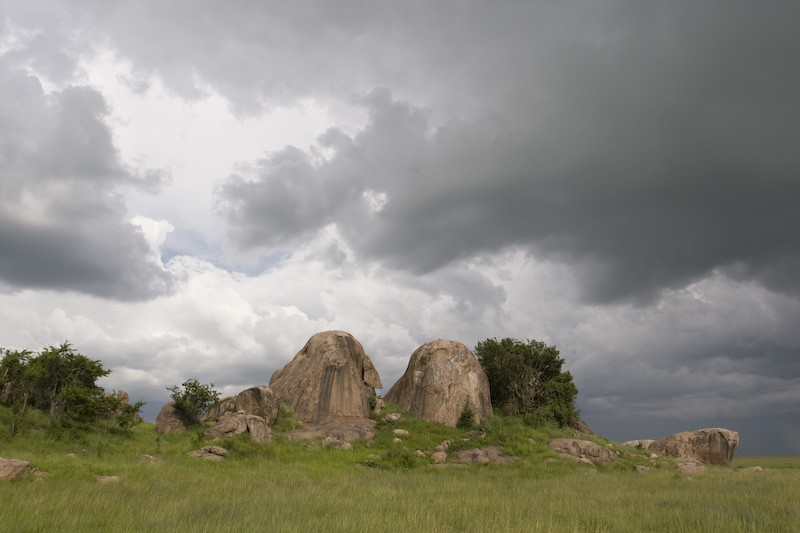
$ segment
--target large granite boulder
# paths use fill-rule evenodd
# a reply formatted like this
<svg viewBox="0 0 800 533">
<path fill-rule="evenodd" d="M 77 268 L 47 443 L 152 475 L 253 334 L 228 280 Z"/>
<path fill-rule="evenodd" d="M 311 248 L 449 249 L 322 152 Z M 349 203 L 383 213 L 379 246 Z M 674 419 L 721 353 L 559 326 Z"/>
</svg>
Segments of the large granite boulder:
<svg viewBox="0 0 800 533">
<path fill-rule="evenodd" d="M 720 466 L 730 466 L 738 446 L 739 436 L 737 432 L 721 428 L 708 428 L 694 431 L 681 432 L 655 441 L 649 445 L 648 450 L 660 455 L 682 460 Z"/>
<path fill-rule="evenodd" d="M 214 439 L 232 437 L 244 433 L 248 433 L 253 440 L 257 442 L 270 442 L 274 439 L 271 429 L 264 418 L 260 416 L 246 413 L 241 410 L 235 413 L 229 412 L 220 417 L 216 424 L 204 432 L 205 435 Z"/>
<path fill-rule="evenodd" d="M 272 389 L 263 385 L 249 388 L 239 393 L 235 398 L 235 411 L 244 411 L 245 414 L 258 416 L 263 418 L 268 425 L 273 425 L 278 415 L 279 402 Z"/>
<path fill-rule="evenodd" d="M 585 458 L 595 464 L 600 463 L 608 463 L 616 461 L 618 458 L 616 454 L 596 443 L 587 440 L 563 438 L 557 438 L 548 440 L 548 446 L 554 450 L 578 459 Z"/>
<path fill-rule="evenodd" d="M 179 411 L 174 406 L 174 402 L 167 402 L 162 408 L 157 416 L 156 423 L 156 432 L 160 434 L 169 434 L 182 432 L 188 427 L 188 423 Z"/>
<path fill-rule="evenodd" d="M 277 399 L 292 408 L 298 420 L 304 423 L 319 424 L 332 420 L 351 417 L 366 418 L 370 413 L 369 398 L 375 395 L 375 388 L 382 388 L 379 375 L 360 343 L 351 334 L 341 331 L 328 331 L 315 334 L 287 365 L 273 374 L 269 386 Z"/>
<path fill-rule="evenodd" d="M 462 343 L 450 340 L 438 340 L 422 345 L 412 354 L 407 370 L 385 396 L 386 401 L 394 403 L 422 420 L 436 422 L 455 427 L 465 407 L 473 409 L 475 424 L 493 415 L 487 376 L 474 354 Z"/>
</svg>

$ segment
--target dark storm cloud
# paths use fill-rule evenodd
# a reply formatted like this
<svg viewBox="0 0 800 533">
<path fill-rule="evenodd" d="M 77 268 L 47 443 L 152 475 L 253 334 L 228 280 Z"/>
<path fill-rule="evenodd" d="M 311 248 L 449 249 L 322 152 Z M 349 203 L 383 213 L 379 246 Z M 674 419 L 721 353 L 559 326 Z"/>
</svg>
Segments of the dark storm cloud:
<svg viewBox="0 0 800 533">
<path fill-rule="evenodd" d="M 161 178 L 155 173 L 138 176 L 121 165 L 104 118 L 106 111 L 104 98 L 91 88 L 71 87 L 50 95 L 45 95 L 38 80 L 33 77 L 0 70 L 0 241 L 0 279 L 11 288 L 41 288 L 78 291 L 100 296 L 127 300 L 153 297 L 169 290 L 171 279 L 151 257 L 152 253 L 141 232 L 126 220 L 127 213 L 119 191 L 122 185 L 138 185 L 151 190 Z"/>
</svg>

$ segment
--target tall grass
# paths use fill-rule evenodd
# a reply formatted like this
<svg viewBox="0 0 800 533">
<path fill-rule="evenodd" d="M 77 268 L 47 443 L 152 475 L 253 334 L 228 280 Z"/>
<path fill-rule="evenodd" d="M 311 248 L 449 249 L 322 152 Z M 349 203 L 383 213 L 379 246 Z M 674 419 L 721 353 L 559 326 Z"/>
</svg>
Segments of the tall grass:
<svg viewBox="0 0 800 533">
<path fill-rule="evenodd" d="M 686 477 L 665 464 L 642 475 L 633 471 L 632 463 L 594 470 L 570 461 L 546 462 L 553 454 L 545 447 L 549 431 L 518 427 L 511 420 L 495 419 L 487 429 L 486 444 L 503 438 L 521 459 L 510 465 L 428 467 L 425 460 L 406 468 L 391 460 L 393 450 L 428 448 L 446 438 L 466 447 L 462 431 L 407 419 L 397 424 L 412 433 L 402 444 L 391 443 L 391 425 L 381 428 L 373 443 L 358 442 L 351 451 L 323 448 L 316 442 L 289 442 L 279 436 L 273 443 L 258 445 L 240 437 L 226 442 L 232 453 L 222 464 L 187 457 L 184 453 L 205 443 L 197 431 L 157 438 L 152 424 L 141 424 L 126 434 L 99 431 L 78 438 L 50 437 L 43 431 L 0 441 L 0 456 L 28 460 L 51 476 L 40 481 L 32 478 L 0 483 L 0 531 L 247 531 L 251 530 L 337 532 L 405 530 L 422 532 L 481 531 L 796 531 L 800 510 L 800 458 L 784 458 L 762 473 L 740 473 L 733 469 L 711 468 L 703 475 Z M 119 475 L 118 483 L 100 484 L 93 475 Z M 155 455 L 160 462 L 143 465 L 141 454 Z M 380 468 L 366 468 L 358 464 L 374 464 Z M 369 456 L 377 454 L 383 459 L 370 461 Z"/>
</svg>

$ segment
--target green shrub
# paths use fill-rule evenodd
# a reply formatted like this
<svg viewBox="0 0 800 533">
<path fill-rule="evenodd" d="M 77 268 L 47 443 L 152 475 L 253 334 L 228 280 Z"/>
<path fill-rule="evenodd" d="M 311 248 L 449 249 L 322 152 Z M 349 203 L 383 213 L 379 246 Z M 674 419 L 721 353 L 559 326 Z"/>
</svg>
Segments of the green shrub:
<svg viewBox="0 0 800 533">
<path fill-rule="evenodd" d="M 291 408 L 282 401 L 279 405 L 278 412 L 275 423 L 272 426 L 273 431 L 278 432 L 283 432 L 292 430 L 301 427 L 302 425 Z"/>
<path fill-rule="evenodd" d="M 475 425 L 475 412 L 471 405 L 468 402 L 464 407 L 460 415 L 456 425 L 459 429 L 463 429 L 468 430 L 474 429 Z"/>
<path fill-rule="evenodd" d="M 188 425 L 198 425 L 200 422 L 200 418 L 207 409 L 219 401 L 219 393 L 213 389 L 214 385 L 213 383 L 207 385 L 199 383 L 196 379 L 189 379 L 180 386 L 177 385 L 166 388 L 171 392 L 171 396 L 175 409 L 181 414 Z"/>
</svg>

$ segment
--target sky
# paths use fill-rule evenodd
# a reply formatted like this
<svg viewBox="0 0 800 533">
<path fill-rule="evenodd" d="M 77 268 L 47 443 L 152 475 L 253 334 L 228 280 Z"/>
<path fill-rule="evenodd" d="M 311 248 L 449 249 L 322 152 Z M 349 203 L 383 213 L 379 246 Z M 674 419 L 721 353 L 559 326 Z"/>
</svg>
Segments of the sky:
<svg viewBox="0 0 800 533">
<path fill-rule="evenodd" d="M 413 350 L 440 337 L 473 346 L 488 338 L 536 339 L 557 346 L 578 388 L 581 416 L 595 432 L 619 442 L 708 427 L 723 427 L 740 432 L 740 455 L 800 454 L 800 53 L 800 4 L 793 1 L 633 1 L 343 0 L 338 2 L 90 0 L 0 0 L 0 347 L 37 350 L 66 341 L 113 372 L 99 384 L 148 402 L 142 413 L 150 421 L 169 398 L 167 387 L 195 378 L 227 395 L 267 382 L 317 331 L 346 330 L 358 339 L 380 373 L 385 393 L 405 370 Z"/>
</svg>

